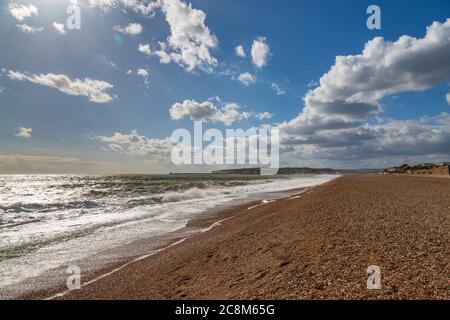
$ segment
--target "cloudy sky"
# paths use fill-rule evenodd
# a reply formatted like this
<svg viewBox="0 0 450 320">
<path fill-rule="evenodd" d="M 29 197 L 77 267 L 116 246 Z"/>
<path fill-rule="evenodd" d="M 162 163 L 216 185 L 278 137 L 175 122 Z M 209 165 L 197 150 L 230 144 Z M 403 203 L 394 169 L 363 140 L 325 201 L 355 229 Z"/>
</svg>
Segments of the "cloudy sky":
<svg viewBox="0 0 450 320">
<path fill-rule="evenodd" d="M 354 0 L 339 1 L 201 0 L 46 0 L 0 1 L 0 173 L 114 173 L 165 172 L 175 170 L 170 164 L 171 134 L 177 128 L 192 129 L 192 120 L 203 120 L 205 128 L 227 128 L 276 127 L 281 131 L 281 165 L 346 168 L 379 168 L 395 164 L 450 160 L 450 2 L 446 0 L 377 1 L 382 13 L 381 31 L 366 28 L 367 8 L 374 1 Z M 75 3 L 81 14 L 81 29 L 68 29 L 67 21 Z"/>
</svg>

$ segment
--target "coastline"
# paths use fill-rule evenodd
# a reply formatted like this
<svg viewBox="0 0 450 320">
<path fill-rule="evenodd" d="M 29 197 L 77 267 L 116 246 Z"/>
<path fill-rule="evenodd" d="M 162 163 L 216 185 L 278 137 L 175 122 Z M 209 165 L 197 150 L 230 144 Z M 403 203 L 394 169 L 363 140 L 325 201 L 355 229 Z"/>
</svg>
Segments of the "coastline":
<svg viewBox="0 0 450 320">
<path fill-rule="evenodd" d="M 56 298 L 61 299 L 449 299 L 449 271 L 448 254 L 450 250 L 449 235 L 450 207 L 450 180 L 428 177 L 365 175 L 346 175 L 305 192 L 253 207 L 247 204 L 225 210 L 215 217 L 222 221 L 207 232 L 202 232 L 152 255 L 134 262 L 95 282 Z M 381 267 L 381 290 L 367 290 L 367 268 L 373 264 Z M 21 298 L 48 298 L 56 291 L 45 291 Z"/>
<path fill-rule="evenodd" d="M 309 189 L 314 187 L 302 187 L 280 191 L 266 192 L 249 195 L 245 198 L 237 199 L 230 203 L 220 204 L 197 215 L 190 219 L 185 226 L 174 231 L 157 236 L 153 236 L 109 249 L 99 255 L 93 255 L 78 261 L 74 261 L 73 265 L 79 265 L 82 272 L 82 286 L 92 283 L 146 257 L 150 257 L 175 245 L 197 235 L 210 230 L 222 221 L 232 218 L 236 210 L 241 211 L 250 206 L 257 206 L 267 199 L 277 199 L 287 197 Z M 0 293 L 0 299 L 52 299 L 67 293 L 66 280 L 70 274 L 66 273 L 66 265 L 46 271 L 38 276 L 31 277 L 14 284 L 2 287 Z M 114 261 L 110 261 L 111 256 L 119 257 Z M 135 252 L 134 256 L 128 253 Z"/>
</svg>

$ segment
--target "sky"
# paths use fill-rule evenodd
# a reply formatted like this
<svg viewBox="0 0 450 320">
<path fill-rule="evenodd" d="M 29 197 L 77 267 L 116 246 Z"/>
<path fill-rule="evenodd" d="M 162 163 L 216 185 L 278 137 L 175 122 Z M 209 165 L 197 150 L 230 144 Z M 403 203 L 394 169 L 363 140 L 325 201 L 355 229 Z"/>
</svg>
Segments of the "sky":
<svg viewBox="0 0 450 320">
<path fill-rule="evenodd" d="M 197 167 L 175 168 L 170 161 L 172 131 L 179 128 L 193 129 L 193 120 L 202 120 L 205 128 L 275 128 L 280 130 L 280 157 L 282 166 L 298 166 L 348 168 L 378 168 L 409 163 L 450 161 L 450 4 L 448 0 L 347 1 L 201 0 L 48 0 L 0 1 L 0 173 L 146 173 L 205 170 Z M 381 29 L 368 29 L 366 22 L 370 15 L 365 10 L 375 3 L 381 10 Z M 79 28 L 74 28 L 73 12 L 80 11 Z"/>
</svg>

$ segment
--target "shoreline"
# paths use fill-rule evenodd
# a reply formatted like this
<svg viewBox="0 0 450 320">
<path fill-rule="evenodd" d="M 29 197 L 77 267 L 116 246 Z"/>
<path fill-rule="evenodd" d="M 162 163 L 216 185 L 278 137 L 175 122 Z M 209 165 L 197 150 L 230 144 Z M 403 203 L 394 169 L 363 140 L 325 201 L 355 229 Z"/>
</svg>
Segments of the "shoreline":
<svg viewBox="0 0 450 320">
<path fill-rule="evenodd" d="M 401 176 L 369 175 L 347 175 L 312 188 L 308 191 L 259 205 L 241 205 L 224 212 L 229 218 L 214 226 L 207 232 L 202 232 L 154 254 L 135 261 L 107 276 L 78 290 L 71 291 L 58 299 L 277 299 L 449 299 L 450 286 L 448 282 L 450 267 L 448 262 L 450 221 L 450 180 Z M 372 265 L 381 266 L 381 290 L 367 290 L 367 268 Z M 48 291 L 21 298 L 43 298 L 51 296 L 53 292 Z"/>
<path fill-rule="evenodd" d="M 189 220 L 185 227 L 163 236 L 168 238 L 164 244 L 154 248 L 151 252 L 129 259 L 125 262 L 113 267 L 106 267 L 96 272 L 89 275 L 89 280 L 81 284 L 81 289 L 107 277 L 112 276 L 117 272 L 140 261 L 154 256 L 202 234 L 211 231 L 216 227 L 222 225 L 222 223 L 235 217 L 236 212 L 244 212 L 263 205 L 281 200 L 285 200 L 301 196 L 301 194 L 306 193 L 318 186 L 293 189 L 284 191 L 278 191 L 254 195 L 260 200 L 240 200 L 242 203 L 235 205 L 222 205 L 204 212 L 197 217 Z M 41 291 L 18 297 L 24 299 L 28 299 L 57 300 L 71 293 L 71 291 L 66 289 L 62 291 L 47 297 L 41 295 Z M 150 239 L 139 241 L 147 243 L 151 241 Z M 271 195 L 273 198 L 265 199 L 261 199 Z M 55 292 L 55 287 L 49 289 Z M 325 182 L 319 186 L 329 183 Z"/>
<path fill-rule="evenodd" d="M 116 250 L 128 250 L 133 247 L 144 247 L 140 254 L 132 256 L 120 258 L 118 262 L 104 262 L 82 274 L 82 286 L 88 285 L 114 273 L 133 263 L 145 258 L 150 257 L 189 239 L 205 232 L 209 231 L 222 221 L 232 218 L 236 210 L 244 210 L 250 206 L 257 206 L 261 204 L 264 199 L 280 199 L 316 187 L 303 187 L 281 191 L 267 192 L 259 194 L 249 195 L 248 198 L 240 199 L 235 203 L 225 203 L 208 210 L 189 220 L 184 227 L 168 233 L 136 241 L 108 250 L 106 252 L 113 252 Z M 65 281 L 70 274 L 66 274 L 63 266 L 57 268 L 48 270 L 40 275 L 29 278 L 17 283 L 3 287 L 0 291 L 0 296 L 7 299 L 53 299 L 64 295 L 68 293 Z M 90 256 L 79 261 L 74 262 L 74 265 L 83 264 L 93 265 L 93 263 L 88 261 L 92 260 L 94 256 Z M 59 278 L 56 284 L 42 284 L 42 281 L 46 282 L 50 278 L 56 276 Z M 27 292 L 21 292 L 23 288 L 28 288 Z M 37 290 L 28 290 L 36 286 Z"/>
</svg>

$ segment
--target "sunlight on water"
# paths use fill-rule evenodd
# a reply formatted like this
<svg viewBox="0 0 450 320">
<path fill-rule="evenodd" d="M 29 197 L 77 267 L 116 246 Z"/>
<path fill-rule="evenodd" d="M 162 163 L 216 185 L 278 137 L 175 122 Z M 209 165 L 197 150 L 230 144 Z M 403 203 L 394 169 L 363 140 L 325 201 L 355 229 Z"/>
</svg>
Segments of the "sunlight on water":
<svg viewBox="0 0 450 320">
<path fill-rule="evenodd" d="M 2 276 L 0 286 L 13 283 L 66 263 L 100 252 L 106 248 L 110 248 L 180 229 L 197 214 L 222 204 L 231 203 L 232 200 L 243 199 L 253 194 L 286 190 L 320 184 L 336 177 L 331 175 L 278 177 L 269 179 L 260 176 L 208 175 L 189 175 L 107 176 L 41 175 L 11 175 L 0 177 L 0 272 Z"/>
</svg>

